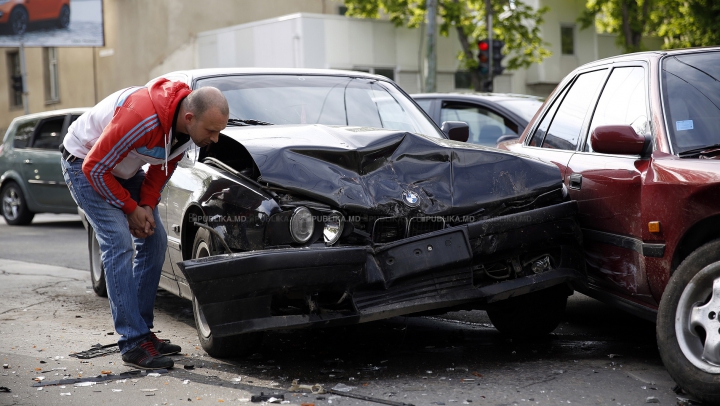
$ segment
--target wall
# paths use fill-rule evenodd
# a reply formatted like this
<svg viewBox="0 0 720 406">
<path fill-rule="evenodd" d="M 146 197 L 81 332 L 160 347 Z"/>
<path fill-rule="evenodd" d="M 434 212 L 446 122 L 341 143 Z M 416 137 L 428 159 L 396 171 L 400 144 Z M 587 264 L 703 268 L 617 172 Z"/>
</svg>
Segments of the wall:
<svg viewBox="0 0 720 406">
<path fill-rule="evenodd" d="M 44 111 L 76 107 L 92 106 L 95 101 L 94 89 L 93 54 L 91 49 L 85 48 L 58 48 L 59 96 L 59 102 L 46 104 L 44 73 L 43 48 L 25 48 L 25 54 L 26 62 L 29 111 L 33 113 Z M 14 51 L 18 48 L 0 48 L 0 130 L 6 129 L 13 118 L 23 115 L 24 111 L 23 106 L 11 108 L 9 103 L 10 85 L 6 58 L 8 51 Z"/>
<path fill-rule="evenodd" d="M 389 21 L 349 18 L 341 16 L 306 13 L 300 13 L 199 33 L 196 40 L 197 68 L 222 67 L 269 67 L 339 69 L 347 70 L 394 69 L 396 82 L 408 92 L 420 92 L 420 66 L 424 67 L 425 46 L 421 44 L 422 30 L 397 27 Z M 450 37 L 439 37 L 437 47 L 437 91 L 454 91 L 454 75 L 459 63 L 456 57 L 461 48 L 456 33 L 452 31 Z"/>
</svg>

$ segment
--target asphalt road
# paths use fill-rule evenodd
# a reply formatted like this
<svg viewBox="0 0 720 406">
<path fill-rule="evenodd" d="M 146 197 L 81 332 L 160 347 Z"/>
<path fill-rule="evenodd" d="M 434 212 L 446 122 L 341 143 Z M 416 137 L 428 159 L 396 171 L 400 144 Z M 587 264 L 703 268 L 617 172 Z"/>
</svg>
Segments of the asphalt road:
<svg viewBox="0 0 720 406">
<path fill-rule="evenodd" d="M 483 311 L 458 312 L 438 317 L 404 317 L 349 327 L 270 332 L 250 356 L 227 360 L 209 358 L 197 343 L 190 302 L 159 291 L 156 303 L 156 325 L 159 335 L 183 346 L 183 353 L 175 357 L 176 367 L 161 378 L 143 377 L 89 387 L 51 386 L 38 391 L 32 379 L 42 376 L 48 381 L 70 377 L 96 376 L 106 369 L 116 374 L 129 371 L 115 354 L 86 361 L 68 357 L 69 353 L 84 350 L 96 343 L 107 344 L 116 341 L 107 300 L 94 295 L 89 288 L 85 233 L 81 223 L 72 216 L 39 215 L 30 227 L 0 226 L 0 331 L 0 357 L 9 369 L 0 371 L 0 385 L 12 388 L 12 393 L 0 393 L 0 405 L 77 404 L 114 404 L 246 403 L 252 394 L 284 393 L 291 404 L 313 403 L 317 406 L 371 405 L 375 403 L 331 395 L 294 395 L 286 391 L 294 378 L 306 384 L 318 383 L 331 387 L 341 384 L 353 387 L 350 392 L 416 405 L 522 405 L 526 404 L 637 405 L 656 400 L 663 404 L 678 404 L 677 396 L 671 390 L 674 384 L 660 362 L 655 341 L 654 325 L 579 294 L 571 296 L 563 323 L 547 339 L 522 341 L 506 339 L 496 331 Z M 194 370 L 184 369 L 182 365 L 194 365 Z"/>
<path fill-rule="evenodd" d="M 58 214 L 37 214 L 29 226 L 9 226 L 0 218 L 0 258 L 52 265 L 89 271 L 89 259 L 87 251 L 87 235 L 78 215 Z"/>
</svg>

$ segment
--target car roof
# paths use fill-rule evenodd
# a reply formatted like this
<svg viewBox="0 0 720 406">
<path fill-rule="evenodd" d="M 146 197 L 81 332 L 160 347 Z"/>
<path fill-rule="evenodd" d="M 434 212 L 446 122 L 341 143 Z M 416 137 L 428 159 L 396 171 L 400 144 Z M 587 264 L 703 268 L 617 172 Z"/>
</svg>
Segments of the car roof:
<svg viewBox="0 0 720 406">
<path fill-rule="evenodd" d="M 673 55 L 679 55 L 705 52 L 712 51 L 720 51 L 720 47 L 716 46 L 709 47 L 701 47 L 677 49 L 668 50 L 652 51 L 639 52 L 626 54 L 605 58 L 582 65 L 577 69 L 583 69 L 594 66 L 617 62 L 632 61 L 640 59 L 657 59 L 664 56 Z"/>
<path fill-rule="evenodd" d="M 362 78 L 392 82 L 392 80 L 384 76 L 355 71 L 328 69 L 313 69 L 291 68 L 206 68 L 202 69 L 197 69 L 177 71 L 170 72 L 163 75 L 161 77 L 177 74 L 183 74 L 194 80 L 199 78 L 226 75 L 245 75 L 256 74 L 279 75 L 307 75 L 330 76 L 341 76 L 358 78 Z"/>
<path fill-rule="evenodd" d="M 91 109 L 89 107 L 83 107 L 79 108 L 71 108 L 54 110 L 46 111 L 24 115 L 14 118 L 14 120 L 21 120 L 37 118 L 42 118 L 56 115 L 60 115 L 77 113 L 81 114 Z"/>
<path fill-rule="evenodd" d="M 448 98 L 473 99 L 477 99 L 486 100 L 492 102 L 500 102 L 514 100 L 520 100 L 524 99 L 541 101 L 545 100 L 541 97 L 530 95 L 506 93 L 490 93 L 468 92 L 452 92 L 450 93 L 425 93 L 411 94 L 410 96 L 414 98 Z"/>
</svg>

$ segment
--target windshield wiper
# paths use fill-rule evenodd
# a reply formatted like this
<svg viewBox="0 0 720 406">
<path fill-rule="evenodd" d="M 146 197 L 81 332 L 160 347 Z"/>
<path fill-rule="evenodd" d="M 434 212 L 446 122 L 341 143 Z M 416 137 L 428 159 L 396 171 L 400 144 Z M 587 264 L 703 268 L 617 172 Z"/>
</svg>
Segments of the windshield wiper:
<svg viewBox="0 0 720 406">
<path fill-rule="evenodd" d="M 275 125 L 272 123 L 266 122 L 258 120 L 250 119 L 236 119 L 230 118 L 232 119 L 228 119 L 228 125 L 232 126 L 253 125 Z"/>
<path fill-rule="evenodd" d="M 694 156 L 712 153 L 720 153 L 720 144 L 715 144 L 713 145 L 705 146 L 697 148 L 684 151 L 678 154 L 679 157 L 685 157 Z"/>
</svg>

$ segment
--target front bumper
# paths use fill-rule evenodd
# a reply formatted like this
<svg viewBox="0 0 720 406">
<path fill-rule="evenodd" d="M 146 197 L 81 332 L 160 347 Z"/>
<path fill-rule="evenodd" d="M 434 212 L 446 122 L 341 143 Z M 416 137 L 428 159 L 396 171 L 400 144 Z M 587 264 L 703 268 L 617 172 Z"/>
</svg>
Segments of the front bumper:
<svg viewBox="0 0 720 406">
<path fill-rule="evenodd" d="M 368 246 L 318 247 L 262 250 L 203 258 L 180 263 L 180 268 L 214 335 L 219 337 L 256 331 L 322 325 L 359 323 L 412 313 L 471 305 L 476 307 L 569 282 L 584 277 L 584 263 L 580 249 L 581 232 L 574 219 L 577 209 L 575 201 L 458 226 L 409 238 L 374 248 Z M 560 253 L 553 267 L 545 271 L 502 281 L 478 281 L 476 269 L 485 261 L 498 261 L 539 249 L 553 249 Z M 289 298 L 308 305 L 296 314 L 285 314 L 277 310 L 278 304 Z"/>
</svg>

